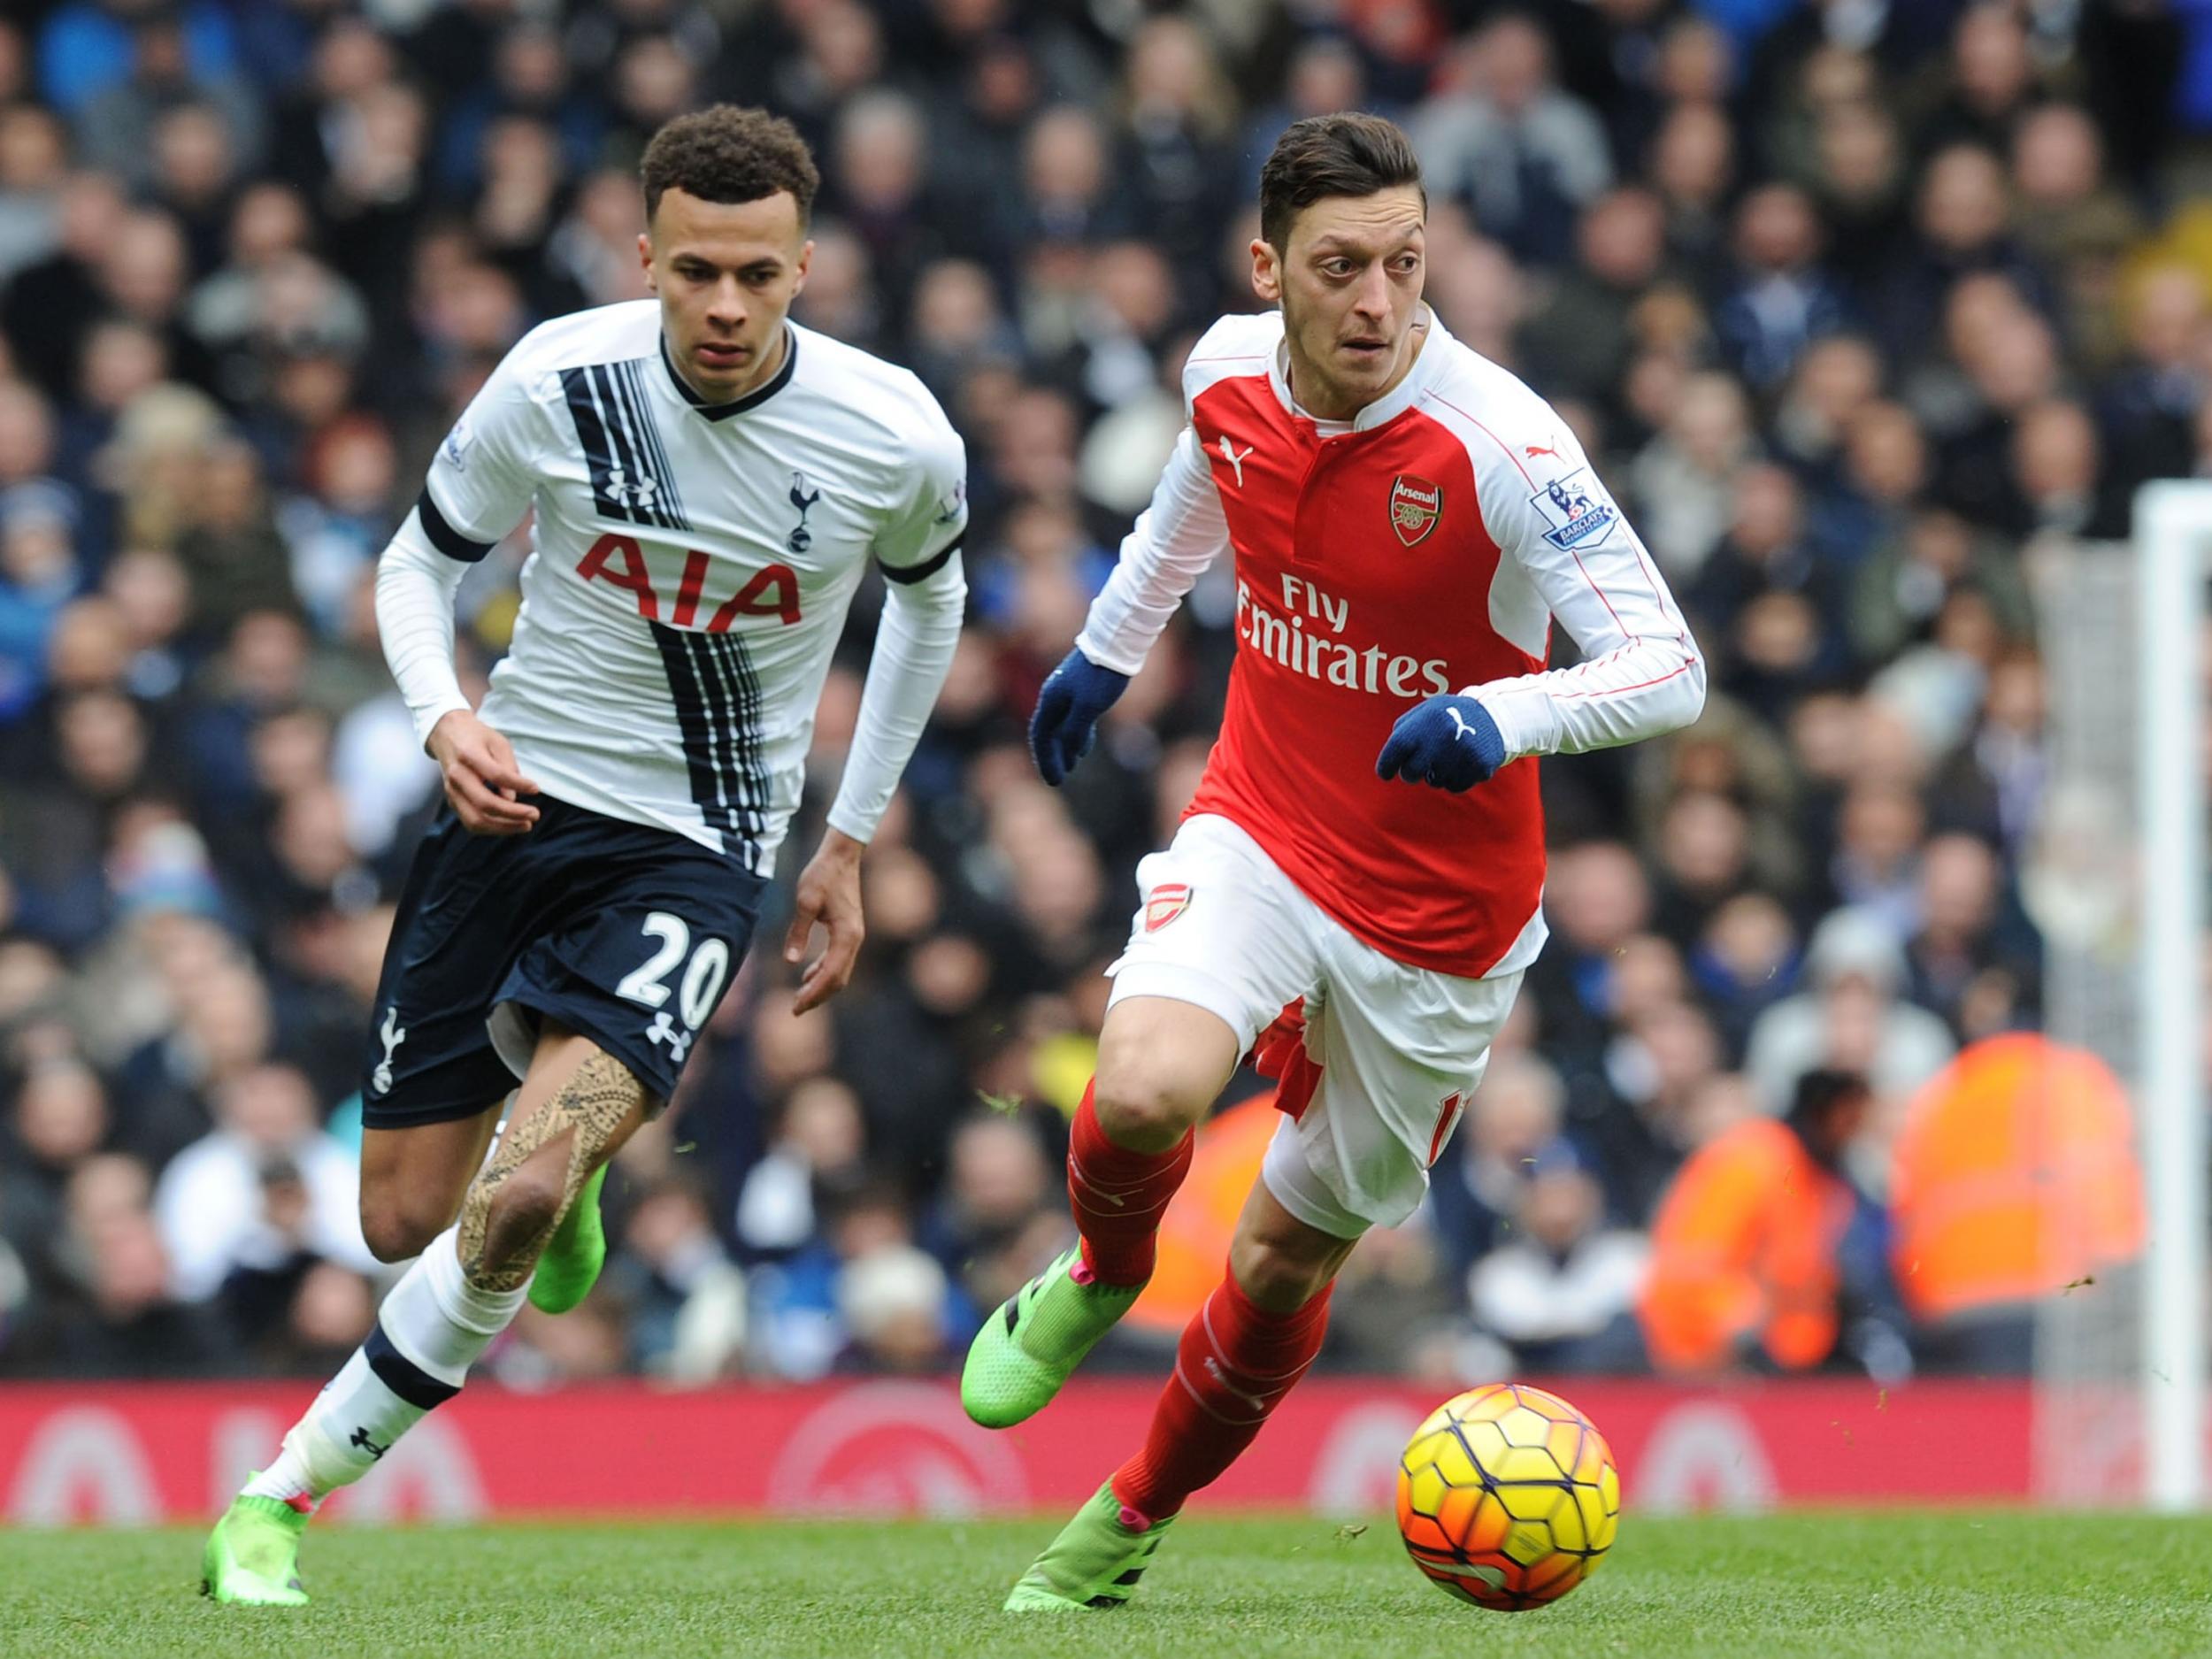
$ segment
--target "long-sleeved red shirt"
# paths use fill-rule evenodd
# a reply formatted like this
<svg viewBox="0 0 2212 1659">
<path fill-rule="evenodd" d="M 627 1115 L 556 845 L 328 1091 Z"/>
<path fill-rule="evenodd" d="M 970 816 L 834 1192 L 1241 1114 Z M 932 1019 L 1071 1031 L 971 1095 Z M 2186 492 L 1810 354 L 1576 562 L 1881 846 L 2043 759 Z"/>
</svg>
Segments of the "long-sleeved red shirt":
<svg viewBox="0 0 2212 1659">
<path fill-rule="evenodd" d="M 1482 976 L 1522 969 L 1542 946 L 1543 833 L 1535 767 L 1527 757 L 1629 743 L 1687 724 L 1703 706 L 1705 669 L 1665 583 L 1563 422 L 1517 378 L 1454 340 L 1432 316 L 1421 351 L 1400 384 L 1348 425 L 1317 423 L 1291 397 L 1280 313 L 1224 317 L 1195 345 L 1183 375 L 1189 423 L 1077 642 L 1092 662 L 1134 673 L 1184 595 L 1225 547 L 1235 555 L 1237 649 L 1222 733 L 1190 811 L 1222 814 L 1248 831 L 1306 895 L 1356 935 L 1398 961 L 1458 975 Z M 1510 762 L 1487 782 L 1459 796 L 1377 778 L 1374 761 L 1396 719 L 1423 699 L 1449 690 L 1477 696 L 1499 725 Z M 1553 619 L 1575 640 L 1584 660 L 1570 669 L 1545 668 Z"/>
</svg>

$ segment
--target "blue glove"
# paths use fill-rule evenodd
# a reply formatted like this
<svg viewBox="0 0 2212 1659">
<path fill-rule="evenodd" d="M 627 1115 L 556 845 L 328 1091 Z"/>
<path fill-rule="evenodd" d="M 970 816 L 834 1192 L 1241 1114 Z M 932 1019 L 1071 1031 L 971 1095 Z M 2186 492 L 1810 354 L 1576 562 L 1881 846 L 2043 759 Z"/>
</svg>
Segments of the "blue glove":
<svg viewBox="0 0 2212 1659">
<path fill-rule="evenodd" d="M 1029 728 L 1029 741 L 1034 761 L 1044 781 L 1056 787 L 1094 743 L 1096 722 L 1125 689 L 1129 677 L 1093 664 L 1078 650 L 1071 650 L 1044 683 Z"/>
<path fill-rule="evenodd" d="M 1377 761 L 1378 776 L 1386 780 L 1395 778 L 1459 793 L 1488 780 L 1505 762 L 1505 745 L 1494 720 L 1474 697 L 1455 694 L 1439 694 L 1425 700 L 1398 719 Z"/>
</svg>

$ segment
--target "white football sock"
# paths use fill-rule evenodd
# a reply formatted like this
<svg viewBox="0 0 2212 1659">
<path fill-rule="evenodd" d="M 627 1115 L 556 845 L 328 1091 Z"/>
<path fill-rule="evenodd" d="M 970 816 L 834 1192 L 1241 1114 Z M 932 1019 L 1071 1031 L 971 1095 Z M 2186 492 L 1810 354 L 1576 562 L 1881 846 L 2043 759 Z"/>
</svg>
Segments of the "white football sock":
<svg viewBox="0 0 2212 1659">
<path fill-rule="evenodd" d="M 527 1285 L 507 1293 L 485 1290 L 466 1281 L 457 1257 L 455 1229 L 449 1228 L 425 1249 L 387 1296 L 368 1340 L 317 1397 L 303 1418 L 288 1432 L 277 1460 L 244 1488 L 245 1493 L 298 1503 L 318 1501 L 331 1490 L 360 1479 L 419 1417 L 458 1392 L 468 1370 L 517 1314 L 526 1294 Z"/>
</svg>

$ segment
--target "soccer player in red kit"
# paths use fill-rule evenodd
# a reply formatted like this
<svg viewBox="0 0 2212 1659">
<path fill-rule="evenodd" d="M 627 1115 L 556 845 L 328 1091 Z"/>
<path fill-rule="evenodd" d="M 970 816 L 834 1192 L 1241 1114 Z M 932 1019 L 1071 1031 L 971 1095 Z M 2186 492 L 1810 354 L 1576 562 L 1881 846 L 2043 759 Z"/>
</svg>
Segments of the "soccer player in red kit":
<svg viewBox="0 0 2212 1659">
<path fill-rule="evenodd" d="M 1058 785 L 1194 582 L 1225 547 L 1235 556 L 1237 648 L 1222 733 L 1173 844 L 1140 864 L 1141 899 L 1115 979 L 1094 1079 L 1073 1124 L 1068 1182 L 1081 1241 L 987 1320 L 966 1359 L 962 1399 L 975 1421 L 1002 1428 L 1039 1411 L 1149 1279 L 1159 1217 L 1190 1164 L 1194 1130 L 1246 1053 L 1279 1077 L 1284 1117 L 1236 1229 L 1224 1279 L 1187 1330 L 1148 1437 L 1014 1586 L 1008 1610 L 1111 1606 L 1125 1600 L 1185 1500 L 1229 1467 L 1319 1350 L 1333 1277 L 1367 1226 L 1399 1225 L 1414 1211 L 1546 930 L 1540 906 L 1545 863 L 1535 757 L 1627 743 L 1686 726 L 1702 708 L 1706 674 L 1677 604 L 1563 421 L 1519 380 L 1454 340 L 1422 302 L 1426 197 L 1405 134 L 1379 117 L 1341 113 L 1301 120 L 1282 135 L 1263 171 L 1252 282 L 1268 312 L 1224 317 L 1194 346 L 1183 376 L 1189 422 L 1071 651 L 1041 691 L 1030 742 L 1045 781 Z M 1546 671 L 1555 618 L 1580 649 L 1577 666 Z"/>
</svg>

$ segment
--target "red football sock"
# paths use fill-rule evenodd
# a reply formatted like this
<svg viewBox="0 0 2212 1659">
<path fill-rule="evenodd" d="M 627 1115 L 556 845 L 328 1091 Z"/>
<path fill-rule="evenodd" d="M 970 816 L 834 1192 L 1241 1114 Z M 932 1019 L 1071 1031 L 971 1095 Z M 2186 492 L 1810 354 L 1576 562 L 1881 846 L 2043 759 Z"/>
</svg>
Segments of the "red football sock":
<svg viewBox="0 0 2212 1659">
<path fill-rule="evenodd" d="M 1160 1154 L 1130 1150 L 1109 1140 L 1098 1121 L 1094 1104 L 1094 1083 L 1087 1087 L 1072 1124 L 1068 1164 L 1068 1191 L 1079 1233 L 1084 1268 L 1103 1283 L 1117 1286 L 1138 1285 L 1148 1280 L 1154 1266 L 1157 1230 L 1164 1210 L 1185 1178 L 1192 1159 L 1194 1135 L 1187 1132 L 1175 1146 Z"/>
<path fill-rule="evenodd" d="M 1255 1305 L 1230 1275 L 1187 1327 L 1179 1347 L 1175 1371 L 1162 1394 L 1142 1451 L 1112 1477 L 1113 1492 L 1125 1508 L 1149 1524 L 1178 1512 L 1191 1494 L 1213 1481 L 1249 1446 L 1273 1409 L 1310 1366 L 1324 1340 L 1330 1293 L 1327 1286 L 1293 1313 L 1273 1313 Z"/>
</svg>

